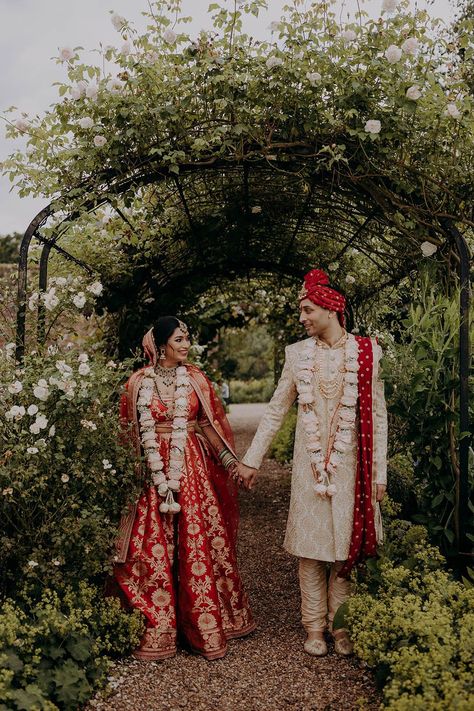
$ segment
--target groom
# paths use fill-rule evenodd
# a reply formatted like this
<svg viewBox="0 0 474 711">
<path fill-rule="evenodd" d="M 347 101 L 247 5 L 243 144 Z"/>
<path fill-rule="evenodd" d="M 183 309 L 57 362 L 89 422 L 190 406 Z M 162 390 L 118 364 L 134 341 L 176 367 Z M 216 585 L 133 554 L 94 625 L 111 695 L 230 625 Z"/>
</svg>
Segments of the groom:
<svg viewBox="0 0 474 711">
<path fill-rule="evenodd" d="M 318 657 L 328 653 L 324 633 L 328 623 L 334 638 L 336 653 L 347 656 L 353 652 L 346 630 L 332 631 L 332 620 L 337 609 L 350 596 L 350 585 L 347 577 L 354 565 L 366 557 L 375 555 L 377 541 L 383 540 L 379 504 L 386 490 L 387 437 L 387 417 L 382 383 L 379 378 L 380 346 L 371 339 L 351 335 L 344 328 L 345 297 L 329 285 L 329 279 L 323 271 L 315 269 L 306 274 L 299 298 L 300 321 L 306 330 L 307 339 L 286 347 L 284 367 L 276 390 L 264 414 L 250 447 L 239 465 L 238 473 L 247 488 L 252 488 L 265 454 L 291 405 L 298 399 L 298 412 L 295 439 L 290 506 L 284 545 L 286 550 L 299 558 L 299 575 L 302 603 L 302 622 L 307 634 L 304 650 Z"/>
</svg>

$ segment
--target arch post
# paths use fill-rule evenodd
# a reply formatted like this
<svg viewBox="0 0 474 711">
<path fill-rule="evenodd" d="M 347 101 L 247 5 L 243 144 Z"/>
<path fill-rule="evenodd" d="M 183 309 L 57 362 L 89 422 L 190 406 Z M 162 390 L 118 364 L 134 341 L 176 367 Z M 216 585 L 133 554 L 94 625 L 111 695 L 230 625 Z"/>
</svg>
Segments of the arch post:
<svg viewBox="0 0 474 711">
<path fill-rule="evenodd" d="M 470 252 L 467 242 L 452 220 L 445 218 L 441 222 L 443 229 L 449 238 L 455 245 L 460 259 L 459 266 L 460 293 L 459 366 L 459 404 L 459 428 L 460 432 L 459 445 L 459 476 L 456 483 L 456 505 L 455 514 L 458 554 L 462 556 L 472 555 L 472 545 L 469 541 L 467 534 L 468 523 L 470 518 L 469 507 L 469 454 L 471 438 L 469 403 L 470 339 L 469 329 L 470 313 Z"/>
</svg>

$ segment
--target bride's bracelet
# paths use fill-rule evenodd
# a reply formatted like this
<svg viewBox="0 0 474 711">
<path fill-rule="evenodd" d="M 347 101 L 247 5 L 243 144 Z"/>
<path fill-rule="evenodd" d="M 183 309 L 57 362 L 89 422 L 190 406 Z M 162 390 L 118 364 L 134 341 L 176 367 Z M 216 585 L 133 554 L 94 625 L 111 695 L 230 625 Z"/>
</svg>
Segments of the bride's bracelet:
<svg viewBox="0 0 474 711">
<path fill-rule="evenodd" d="M 218 456 L 223 466 L 228 471 L 232 466 L 234 464 L 238 461 L 229 449 L 225 448 L 219 452 Z"/>
</svg>

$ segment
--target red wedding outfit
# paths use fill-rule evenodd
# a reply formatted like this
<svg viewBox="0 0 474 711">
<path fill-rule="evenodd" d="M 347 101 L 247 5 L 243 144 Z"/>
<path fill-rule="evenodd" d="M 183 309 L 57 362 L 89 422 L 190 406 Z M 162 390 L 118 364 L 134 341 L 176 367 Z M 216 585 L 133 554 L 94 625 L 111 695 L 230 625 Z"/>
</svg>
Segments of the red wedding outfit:
<svg viewBox="0 0 474 711">
<path fill-rule="evenodd" d="M 183 636 L 192 650 L 212 660 L 224 656 L 228 639 L 246 635 L 255 628 L 246 594 L 239 575 L 236 556 L 236 538 L 238 518 L 237 491 L 233 481 L 211 451 L 208 441 L 198 432 L 198 428 L 211 425 L 229 448 L 233 448 L 232 434 L 223 409 L 209 381 L 197 367 L 187 365 L 191 386 L 188 395 L 188 433 L 185 449 L 185 471 L 177 498 L 182 510 L 176 515 L 160 513 L 159 506 L 162 500 L 153 485 L 145 485 L 136 505 L 122 521 L 118 549 L 118 563 L 114 570 L 115 578 L 130 605 L 145 614 L 147 628 L 139 648 L 133 654 L 140 659 L 156 660 L 175 655 L 178 634 Z M 151 404 L 161 455 L 167 469 L 169 458 L 172 416 L 168 412 L 168 406 L 155 396 Z M 131 376 L 121 403 L 121 419 L 130 425 L 138 449 L 136 401 L 143 370 Z"/>
</svg>

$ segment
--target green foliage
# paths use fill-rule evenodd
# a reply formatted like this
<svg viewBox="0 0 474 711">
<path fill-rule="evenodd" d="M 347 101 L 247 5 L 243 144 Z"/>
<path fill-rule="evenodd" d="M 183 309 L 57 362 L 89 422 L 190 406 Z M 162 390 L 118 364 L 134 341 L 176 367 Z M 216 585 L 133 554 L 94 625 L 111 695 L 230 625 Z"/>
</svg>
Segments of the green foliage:
<svg viewBox="0 0 474 711">
<path fill-rule="evenodd" d="M 22 235 L 18 233 L 11 234 L 0 236 L 0 264 L 15 263 L 18 261 L 19 253 L 19 248 Z"/>
<path fill-rule="evenodd" d="M 208 357 L 213 357 L 218 361 L 220 370 L 224 377 L 244 381 L 263 378 L 267 380 L 273 375 L 273 340 L 264 327 L 251 326 L 244 331 L 224 331 L 216 351 L 212 353 L 208 349 Z"/>
<path fill-rule="evenodd" d="M 273 394 L 274 386 L 273 377 L 263 379 L 242 381 L 234 380 L 230 380 L 230 394 L 231 402 L 236 403 L 249 403 L 268 402 Z"/>
<path fill-rule="evenodd" d="M 394 711 L 425 710 L 447 711 L 454 708 L 469 711 L 474 701 L 472 667 L 474 663 L 474 588 L 469 588 L 454 580 L 443 568 L 444 559 L 436 548 L 428 544 L 427 532 L 424 527 L 394 520 L 388 526 L 387 539 L 378 561 L 369 561 L 365 575 L 359 575 L 354 596 L 350 599 L 344 622 L 349 627 L 357 655 L 373 668 L 384 693 L 384 707 Z"/>
<path fill-rule="evenodd" d="M 0 456 L 0 542 L 2 548 L 1 575 L 3 589 L 13 595 L 24 579 L 38 589 L 48 584 L 57 589 L 66 582 L 102 576 L 110 569 L 111 547 L 115 538 L 119 517 L 129 498 L 133 496 L 138 483 L 134 467 L 134 454 L 121 438 L 118 414 L 118 397 L 128 364 L 117 366 L 98 354 L 90 355 L 69 350 L 62 354 L 51 349 L 42 356 L 39 352 L 28 355 L 20 369 L 6 350 L 0 351 L 0 403 L 1 407 Z"/>
<path fill-rule="evenodd" d="M 458 293 L 450 297 L 437 294 L 427 281 L 421 281 L 414 294 L 397 341 L 386 339 L 383 366 L 386 391 L 391 417 L 392 432 L 396 432 L 396 441 L 391 444 L 402 455 L 413 459 L 414 468 L 413 473 L 418 512 L 415 519 L 428 527 L 431 535 L 447 553 L 451 552 L 455 538 L 453 512 L 455 500 L 455 473 L 458 466 L 456 451 L 459 435 L 457 417 L 459 404 L 458 345 L 459 319 Z M 471 470 L 471 491 L 474 483 Z"/>
<path fill-rule="evenodd" d="M 103 597 L 103 590 L 83 583 L 75 587 L 67 587 L 61 595 L 50 589 L 45 589 L 37 602 L 23 594 L 19 603 L 7 599 L 0 609 L 0 709 L 34 711 L 75 710 L 91 696 L 94 688 L 105 686 L 110 658 L 126 654 L 137 645 L 144 628 L 141 614 L 136 611 L 129 613 L 123 611 L 117 599 Z"/>
<path fill-rule="evenodd" d="M 297 416 L 297 408 L 293 406 L 287 414 L 279 431 L 275 436 L 269 448 L 268 456 L 283 464 L 290 462 L 293 457 L 294 442 Z"/>
</svg>

